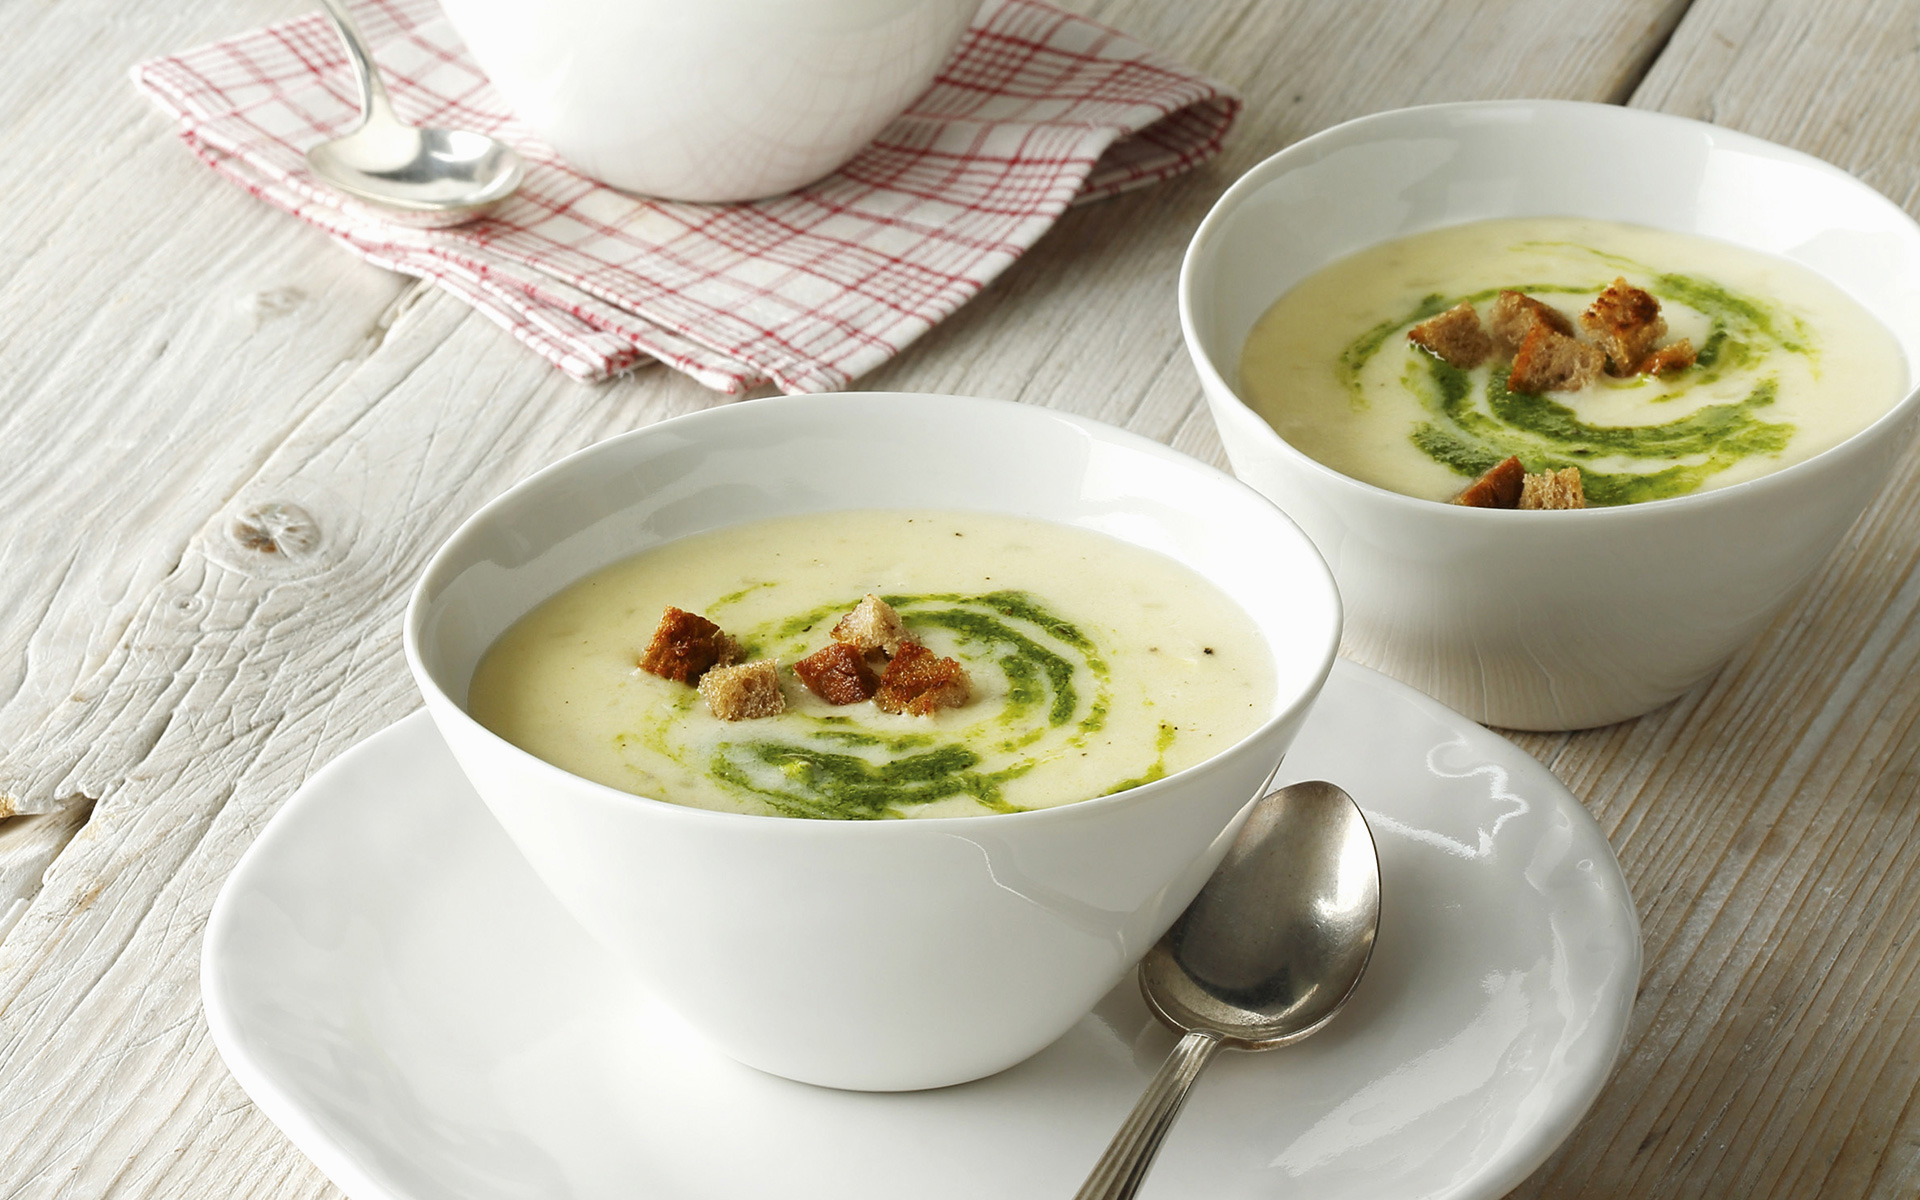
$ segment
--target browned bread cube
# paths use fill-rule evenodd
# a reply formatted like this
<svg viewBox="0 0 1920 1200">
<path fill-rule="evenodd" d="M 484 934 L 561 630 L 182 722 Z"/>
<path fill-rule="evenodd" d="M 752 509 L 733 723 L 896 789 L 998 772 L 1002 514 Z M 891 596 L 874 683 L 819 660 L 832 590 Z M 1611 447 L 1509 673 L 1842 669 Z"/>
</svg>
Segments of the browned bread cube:
<svg viewBox="0 0 1920 1200">
<path fill-rule="evenodd" d="M 863 653 L 882 651 L 890 655 L 897 653 L 902 643 L 910 639 L 906 628 L 895 610 L 877 595 L 868 592 L 861 602 L 834 626 L 830 636 L 837 642 L 849 645 Z"/>
<path fill-rule="evenodd" d="M 1512 509 L 1519 505 L 1525 471 L 1518 458 L 1509 456 L 1487 471 L 1449 502 L 1461 506 Z"/>
<path fill-rule="evenodd" d="M 1513 359 L 1508 385 L 1514 391 L 1529 393 L 1578 390 L 1592 381 L 1599 373 L 1606 359 L 1601 350 L 1555 331 L 1543 322 L 1535 324 L 1523 340 Z"/>
<path fill-rule="evenodd" d="M 814 653 L 795 662 L 793 669 L 809 690 L 831 705 L 845 705 L 863 702 L 873 697 L 879 685 L 879 678 L 866 663 L 862 652 L 850 644 L 835 642 Z"/>
<path fill-rule="evenodd" d="M 965 668 L 954 659 L 937 656 L 920 644 L 909 640 L 903 643 L 882 676 L 874 700 L 878 708 L 891 713 L 907 712 L 917 716 L 927 716 L 944 707 L 960 707 L 971 698 L 971 683 Z"/>
<path fill-rule="evenodd" d="M 1667 326 L 1655 297 L 1618 277 L 1581 316 L 1581 325 L 1606 353 L 1608 373 L 1618 376 L 1632 375 L 1665 333 Z"/>
<path fill-rule="evenodd" d="M 1573 324 L 1564 314 L 1544 303 L 1517 291 L 1500 292 L 1490 309 L 1488 326 L 1492 343 L 1502 354 L 1515 354 L 1530 331 L 1538 324 L 1544 324 L 1554 332 L 1571 337 L 1574 333 Z"/>
<path fill-rule="evenodd" d="M 1682 338 L 1651 353 L 1636 365 L 1633 373 L 1644 375 L 1658 375 L 1691 367 L 1697 358 L 1689 338 Z"/>
<path fill-rule="evenodd" d="M 1578 467 L 1568 467 L 1560 470 L 1525 475 L 1518 508 L 1528 510 L 1559 509 L 1578 509 L 1586 507 L 1581 473 Z"/>
<path fill-rule="evenodd" d="M 702 675 L 697 688 L 714 716 L 729 722 L 777 715 L 785 710 L 785 701 L 780 689 L 776 663 L 770 658 L 740 665 L 714 667 Z"/>
<path fill-rule="evenodd" d="M 1451 366 L 1465 370 L 1477 367 L 1489 357 L 1492 351 L 1492 341 L 1483 329 L 1477 311 L 1469 304 L 1464 302 L 1428 320 L 1413 326 L 1408 332 L 1408 340 L 1436 355 Z"/>
<path fill-rule="evenodd" d="M 738 644 L 715 624 L 701 616 L 669 606 L 665 610 L 648 646 L 637 662 L 641 670 L 678 682 L 695 683 L 713 667 L 733 662 L 739 655 Z"/>
</svg>

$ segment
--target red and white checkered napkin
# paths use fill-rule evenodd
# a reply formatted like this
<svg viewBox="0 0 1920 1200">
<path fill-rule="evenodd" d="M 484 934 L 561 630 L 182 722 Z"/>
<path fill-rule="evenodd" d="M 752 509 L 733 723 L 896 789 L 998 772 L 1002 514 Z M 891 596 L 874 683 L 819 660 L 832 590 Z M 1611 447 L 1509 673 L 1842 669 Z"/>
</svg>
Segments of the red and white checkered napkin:
<svg viewBox="0 0 1920 1200">
<path fill-rule="evenodd" d="M 214 170 L 325 231 L 367 260 L 432 281 L 467 300 L 576 379 L 602 379 L 651 355 L 716 389 L 738 393 L 769 380 L 788 393 L 836 390 L 892 356 L 973 295 L 1037 239 L 1069 204 L 1170 177 L 1216 151 L 1240 104 L 1228 91 L 1112 31 L 1034 0 L 989 0 L 933 87 L 839 173 L 777 199 L 728 206 L 648 201 L 598 184 L 574 171 L 513 118 L 432 0 L 363 0 L 355 8 L 403 120 L 484 131 L 512 143 L 529 161 L 523 188 L 491 217 L 453 230 L 419 230 L 383 221 L 318 184 L 307 170 L 303 151 L 358 122 L 357 91 L 332 24 L 318 13 L 135 67 L 134 81 L 178 121 L 182 138 Z"/>
</svg>

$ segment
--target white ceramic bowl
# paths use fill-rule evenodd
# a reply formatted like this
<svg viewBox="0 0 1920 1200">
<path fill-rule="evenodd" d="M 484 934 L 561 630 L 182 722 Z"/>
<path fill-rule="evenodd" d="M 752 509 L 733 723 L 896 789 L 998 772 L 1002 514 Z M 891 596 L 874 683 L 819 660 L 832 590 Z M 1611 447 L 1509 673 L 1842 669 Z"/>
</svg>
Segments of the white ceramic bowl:
<svg viewBox="0 0 1920 1200">
<path fill-rule="evenodd" d="M 665 199 L 710 202 L 750 200 L 783 193 L 827 175 L 850 158 L 925 90 L 964 32 L 980 0 L 490 0 L 444 0 L 444 9 L 475 58 L 520 118 L 581 172 L 617 187 Z"/>
<path fill-rule="evenodd" d="M 1783 256 L 1828 277 L 1892 329 L 1912 370 L 1920 361 L 1920 228 L 1898 207 L 1833 165 L 1714 125 L 1613 106 L 1517 100 L 1393 111 L 1352 121 L 1296 144 L 1253 169 L 1224 194 L 1192 240 L 1179 281 L 1184 334 L 1235 473 L 1281 505 L 1308 533 L 1334 570 L 1348 614 L 1345 652 L 1421 688 L 1481 721 L 1523 729 L 1576 729 L 1634 717 L 1677 696 L 1719 665 L 1791 599 L 1876 493 L 1911 436 L 1920 393 L 1887 397 L 1889 412 L 1865 431 L 1819 456 L 1750 482 L 1691 496 L 1615 508 L 1543 513 L 1470 509 L 1404 497 L 1354 480 L 1317 463 L 1287 443 L 1236 395 L 1237 362 L 1249 328 L 1277 297 L 1321 266 L 1372 244 L 1432 228 L 1503 216 L 1562 215 L 1608 219 L 1702 235 Z"/>
<path fill-rule="evenodd" d="M 1223 474 L 1136 435 L 1048 410 L 1002 402 L 922 395 L 862 393 L 759 400 L 703 411 L 600 443 L 523 482 L 472 517 L 434 557 L 414 593 L 405 626 L 407 657 L 433 718 L 463 770 L 534 869 L 580 922 L 684 1017 L 740 1061 L 789 1078 L 854 1089 L 909 1089 L 952 1084 L 1001 1070 L 1044 1047 L 1081 1017 L 1164 931 L 1217 863 L 1237 818 L 1275 768 L 1329 671 L 1339 636 L 1339 597 L 1312 544 L 1266 499 Z M 1084 526 L 1163 553 L 1199 571 L 1251 614 L 1270 646 L 1278 687 L 1272 717 L 1244 740 L 1201 765 L 1118 795 L 1028 813 L 872 822 L 809 821 L 714 812 L 638 797 L 570 775 L 510 745 L 471 720 L 462 707 L 477 658 L 510 623 L 568 582 L 640 550 L 693 533 L 773 516 L 877 506 L 995 511 Z M 860 472 L 820 471 L 827 462 L 861 462 Z"/>
</svg>

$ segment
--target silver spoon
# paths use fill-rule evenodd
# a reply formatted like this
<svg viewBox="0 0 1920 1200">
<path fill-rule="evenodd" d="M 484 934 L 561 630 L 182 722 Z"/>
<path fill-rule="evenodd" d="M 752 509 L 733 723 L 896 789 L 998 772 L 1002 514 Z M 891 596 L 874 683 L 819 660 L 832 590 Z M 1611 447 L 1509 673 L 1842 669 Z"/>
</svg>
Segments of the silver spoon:
<svg viewBox="0 0 1920 1200">
<path fill-rule="evenodd" d="M 1222 1046 L 1261 1051 L 1297 1042 L 1324 1027 L 1346 1003 L 1370 959 L 1377 931 L 1380 895 L 1377 852 L 1364 817 L 1349 795 L 1329 782 L 1307 782 L 1275 791 L 1257 802 L 1221 865 L 1168 933 L 1150 950 L 1140 966 L 1140 982 L 1149 1006 L 1161 1021 L 1184 1034 L 1078 1193 L 1075 1200 L 1125 1200 L 1138 1190 L 1200 1071 Z"/>
<path fill-rule="evenodd" d="M 345 44 L 360 88 L 363 119 L 353 131 L 307 150 L 306 158 L 314 172 L 334 187 L 351 196 L 408 216 L 416 224 L 444 226 L 472 219 L 516 190 L 524 176 L 524 164 L 515 150 L 488 136 L 473 132 L 409 126 L 396 117 L 358 27 L 341 0 L 323 0 Z"/>
</svg>

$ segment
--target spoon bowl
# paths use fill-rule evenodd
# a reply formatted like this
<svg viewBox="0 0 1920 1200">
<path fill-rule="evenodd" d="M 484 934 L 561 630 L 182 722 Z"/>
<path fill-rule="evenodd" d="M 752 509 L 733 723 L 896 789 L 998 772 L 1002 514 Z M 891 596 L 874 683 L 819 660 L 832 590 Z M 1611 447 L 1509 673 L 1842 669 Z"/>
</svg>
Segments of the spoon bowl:
<svg viewBox="0 0 1920 1200">
<path fill-rule="evenodd" d="M 436 226 L 454 225 L 482 215 L 517 189 L 524 176 L 524 162 L 514 150 L 491 137 L 471 131 L 414 127 L 397 119 L 357 25 L 340 0 L 324 0 L 347 49 L 361 93 L 362 123 L 347 134 L 312 147 L 305 153 L 310 168 L 329 185 L 358 200 L 373 204 L 409 223 Z"/>
<path fill-rule="evenodd" d="M 1362 813 L 1344 791 L 1330 783 L 1310 781 L 1274 793 L 1257 803 L 1221 866 L 1178 921 L 1142 961 L 1140 979 L 1148 1004 L 1163 1022 L 1178 1031 L 1207 1030 L 1233 1049 L 1259 1050 L 1280 1047 L 1315 1033 L 1345 1004 L 1371 956 L 1379 913 L 1379 881 L 1376 851 Z"/>
<path fill-rule="evenodd" d="M 1076 1200 L 1123 1200 L 1137 1191 L 1199 1072 L 1221 1047 L 1263 1051 L 1297 1042 L 1324 1027 L 1349 1000 L 1370 959 L 1379 926 L 1380 888 L 1377 852 L 1364 817 L 1350 796 L 1330 782 L 1306 782 L 1273 792 L 1256 802 L 1224 860 L 1188 908 L 1141 962 L 1140 981 L 1147 1003 L 1159 1020 L 1184 1034 L 1081 1189 Z"/>
<path fill-rule="evenodd" d="M 309 149 L 307 162 L 332 185 L 356 198 L 400 209 L 425 212 L 463 212 L 470 217 L 515 191 L 525 170 L 516 152 L 494 139 L 474 132 L 409 126 L 397 123 L 367 122 L 353 132 Z"/>
</svg>

